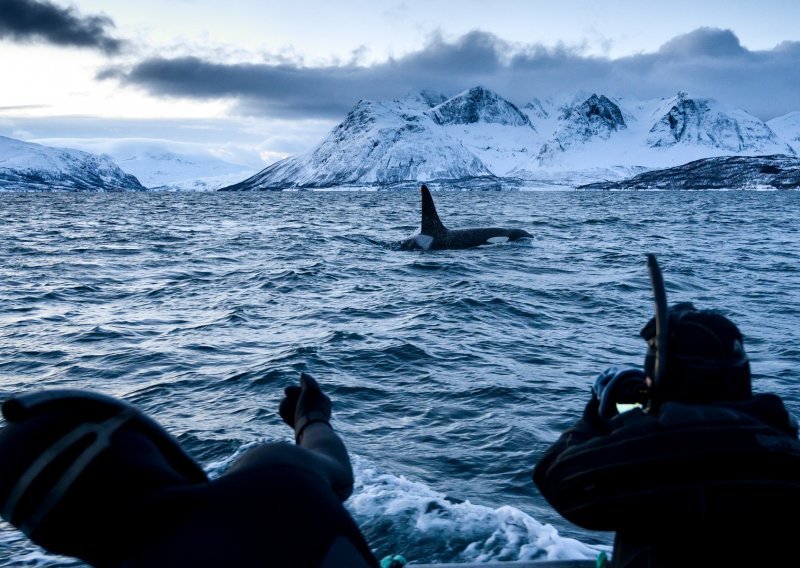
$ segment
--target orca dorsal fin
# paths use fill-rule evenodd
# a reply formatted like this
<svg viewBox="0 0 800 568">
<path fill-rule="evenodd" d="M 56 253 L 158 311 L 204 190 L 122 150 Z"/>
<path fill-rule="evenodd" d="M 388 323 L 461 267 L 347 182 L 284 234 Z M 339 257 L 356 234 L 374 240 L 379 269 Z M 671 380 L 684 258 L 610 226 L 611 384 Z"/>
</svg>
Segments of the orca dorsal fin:
<svg viewBox="0 0 800 568">
<path fill-rule="evenodd" d="M 439 235 L 446 232 L 447 230 L 440 220 L 438 215 L 432 198 L 429 190 L 426 185 L 422 185 L 420 190 L 422 201 L 422 216 L 420 233 L 428 235 Z"/>
</svg>

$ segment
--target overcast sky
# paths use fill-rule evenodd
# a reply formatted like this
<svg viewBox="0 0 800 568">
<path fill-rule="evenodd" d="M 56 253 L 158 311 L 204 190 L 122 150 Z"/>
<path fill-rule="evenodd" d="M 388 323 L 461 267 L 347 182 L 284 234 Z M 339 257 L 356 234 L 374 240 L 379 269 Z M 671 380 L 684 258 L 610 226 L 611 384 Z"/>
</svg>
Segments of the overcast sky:
<svg viewBox="0 0 800 568">
<path fill-rule="evenodd" d="M 130 138 L 158 139 L 197 143 L 229 158 L 258 165 L 311 148 L 361 99 L 390 99 L 424 88 L 451 95 L 480 84 L 521 105 L 530 100 L 582 89 L 609 95 L 642 98 L 669 97 L 682 90 L 738 106 L 765 120 L 800 109 L 800 0 L 627 1 L 443 0 L 376 2 L 372 0 L 303 1 L 213 0 L 0 0 L 0 134 L 27 140 L 62 140 Z"/>
</svg>

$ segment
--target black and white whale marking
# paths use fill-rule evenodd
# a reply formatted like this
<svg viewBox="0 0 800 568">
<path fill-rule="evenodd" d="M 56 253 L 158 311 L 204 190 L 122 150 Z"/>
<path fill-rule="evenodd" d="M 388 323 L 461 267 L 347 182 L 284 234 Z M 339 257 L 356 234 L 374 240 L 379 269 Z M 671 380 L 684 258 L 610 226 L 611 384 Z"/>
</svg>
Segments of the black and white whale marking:
<svg viewBox="0 0 800 568">
<path fill-rule="evenodd" d="M 474 247 L 487 244 L 493 244 L 519 240 L 525 238 L 534 238 L 530 233 L 520 229 L 490 228 L 460 229 L 450 230 L 443 225 L 439 218 L 429 190 L 426 186 L 422 185 L 420 190 L 422 201 L 422 219 L 419 233 L 401 242 L 400 250 L 422 250 L 461 249 Z"/>
</svg>

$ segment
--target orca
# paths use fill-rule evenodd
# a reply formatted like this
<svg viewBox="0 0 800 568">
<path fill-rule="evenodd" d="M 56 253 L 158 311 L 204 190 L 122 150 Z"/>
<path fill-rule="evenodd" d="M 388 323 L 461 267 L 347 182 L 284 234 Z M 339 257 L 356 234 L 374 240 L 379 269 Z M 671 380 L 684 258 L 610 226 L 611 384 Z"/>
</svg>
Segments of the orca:
<svg viewBox="0 0 800 568">
<path fill-rule="evenodd" d="M 531 234 L 521 229 L 489 228 L 459 229 L 451 230 L 446 228 L 439 218 L 429 190 L 426 185 L 422 185 L 420 189 L 422 201 L 422 219 L 419 233 L 402 241 L 399 248 L 403 250 L 424 250 L 463 249 L 488 244 L 493 244 L 519 240 L 525 238 L 534 238 Z"/>
</svg>

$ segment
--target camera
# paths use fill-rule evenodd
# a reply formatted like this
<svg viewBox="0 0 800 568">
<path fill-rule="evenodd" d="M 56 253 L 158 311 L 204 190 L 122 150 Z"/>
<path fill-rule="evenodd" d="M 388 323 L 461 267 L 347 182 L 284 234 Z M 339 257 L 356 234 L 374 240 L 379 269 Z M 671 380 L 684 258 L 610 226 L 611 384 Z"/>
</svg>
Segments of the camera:
<svg viewBox="0 0 800 568">
<path fill-rule="evenodd" d="M 602 418 L 608 420 L 620 414 L 645 405 L 649 399 L 649 390 L 644 371 L 638 368 L 614 366 L 599 374 L 595 380 L 592 390 L 599 402 L 598 414 Z"/>
</svg>

